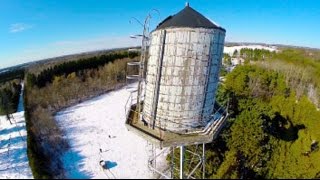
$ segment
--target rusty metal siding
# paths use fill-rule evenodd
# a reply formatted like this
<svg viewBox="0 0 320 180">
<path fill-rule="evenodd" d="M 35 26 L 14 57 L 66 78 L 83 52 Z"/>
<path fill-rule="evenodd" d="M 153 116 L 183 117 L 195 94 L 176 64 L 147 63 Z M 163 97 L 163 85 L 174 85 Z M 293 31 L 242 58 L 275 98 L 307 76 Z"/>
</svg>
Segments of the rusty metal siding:
<svg viewBox="0 0 320 180">
<path fill-rule="evenodd" d="M 205 126 L 210 119 L 213 109 L 215 97 L 215 93 L 217 86 L 220 66 L 223 53 L 224 40 L 225 32 L 219 29 L 189 28 L 173 28 L 171 29 L 166 29 L 165 44 L 161 39 L 164 30 L 157 30 L 152 33 L 149 51 L 149 56 L 146 79 L 146 89 L 143 112 L 143 117 L 147 122 L 152 123 L 153 118 L 156 117 L 156 126 L 172 131 L 179 132 L 192 131 L 192 129 L 201 126 Z M 159 69 L 161 69 L 160 83 L 156 81 L 159 74 Z M 159 91 L 155 90 L 159 84 Z M 164 48 L 163 54 L 161 55 L 162 48 Z M 162 59 L 162 63 L 158 62 Z M 159 64 L 163 65 L 159 68 Z M 154 108 L 156 103 L 156 111 Z"/>
</svg>

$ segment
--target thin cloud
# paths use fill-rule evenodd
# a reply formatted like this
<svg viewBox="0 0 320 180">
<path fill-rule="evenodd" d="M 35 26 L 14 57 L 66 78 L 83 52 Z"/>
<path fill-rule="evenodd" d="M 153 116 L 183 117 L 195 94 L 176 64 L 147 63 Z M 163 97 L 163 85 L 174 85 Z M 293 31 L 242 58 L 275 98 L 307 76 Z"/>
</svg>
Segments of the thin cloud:
<svg viewBox="0 0 320 180">
<path fill-rule="evenodd" d="M 33 27 L 33 26 L 28 24 L 22 23 L 14 23 L 16 24 L 11 24 L 9 30 L 10 33 L 15 33 L 24 31 Z"/>
</svg>

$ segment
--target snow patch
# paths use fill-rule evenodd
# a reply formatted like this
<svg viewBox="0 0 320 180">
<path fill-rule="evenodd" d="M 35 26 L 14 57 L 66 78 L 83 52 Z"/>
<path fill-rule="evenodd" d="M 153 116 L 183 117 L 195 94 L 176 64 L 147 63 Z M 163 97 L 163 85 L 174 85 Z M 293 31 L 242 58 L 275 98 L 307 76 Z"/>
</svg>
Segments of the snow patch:
<svg viewBox="0 0 320 180">
<path fill-rule="evenodd" d="M 62 159 L 67 176 L 67 178 L 144 178 L 155 178 L 148 167 L 148 154 L 147 141 L 131 132 L 129 132 L 125 126 L 125 104 L 130 94 L 124 87 L 122 89 L 108 93 L 64 110 L 58 113 L 55 117 L 63 131 L 71 146 L 70 150 L 63 155 Z M 167 163 L 164 155 L 156 161 L 163 166 Z M 108 166 L 108 170 L 103 170 L 102 165 Z"/>
</svg>

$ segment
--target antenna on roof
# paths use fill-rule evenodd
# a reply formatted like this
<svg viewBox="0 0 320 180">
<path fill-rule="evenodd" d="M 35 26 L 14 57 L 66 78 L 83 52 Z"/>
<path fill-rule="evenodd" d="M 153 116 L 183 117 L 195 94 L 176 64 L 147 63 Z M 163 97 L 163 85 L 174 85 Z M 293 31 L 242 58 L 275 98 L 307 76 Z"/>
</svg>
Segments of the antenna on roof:
<svg viewBox="0 0 320 180">
<path fill-rule="evenodd" d="M 189 7 L 189 3 L 188 0 L 185 4 L 186 7 Z"/>
</svg>

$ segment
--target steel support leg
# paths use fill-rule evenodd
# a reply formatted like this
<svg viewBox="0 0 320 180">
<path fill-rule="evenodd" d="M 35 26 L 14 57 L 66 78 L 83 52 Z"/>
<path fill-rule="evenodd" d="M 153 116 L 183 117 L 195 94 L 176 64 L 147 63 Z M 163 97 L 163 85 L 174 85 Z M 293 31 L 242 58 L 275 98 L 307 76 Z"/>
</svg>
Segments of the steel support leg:
<svg viewBox="0 0 320 180">
<path fill-rule="evenodd" d="M 180 146 L 180 179 L 184 179 L 184 155 L 185 147 L 184 146 Z"/>
<path fill-rule="evenodd" d="M 206 163 L 205 159 L 206 161 L 205 156 L 205 143 L 203 143 L 203 151 L 202 158 L 203 170 L 202 179 L 205 179 L 205 168 Z"/>
</svg>

